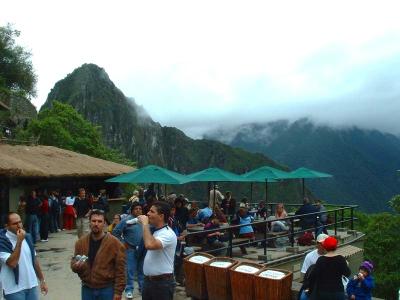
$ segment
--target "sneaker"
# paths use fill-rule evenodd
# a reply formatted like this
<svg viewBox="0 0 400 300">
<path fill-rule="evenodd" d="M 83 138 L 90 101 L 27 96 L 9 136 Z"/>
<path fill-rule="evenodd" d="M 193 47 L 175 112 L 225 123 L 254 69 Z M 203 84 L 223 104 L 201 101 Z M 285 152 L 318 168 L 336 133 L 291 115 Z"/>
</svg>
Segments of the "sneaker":
<svg viewBox="0 0 400 300">
<path fill-rule="evenodd" d="M 129 299 L 133 299 L 133 292 L 131 291 L 127 292 L 126 293 L 126 298 Z"/>
<path fill-rule="evenodd" d="M 41 242 L 48 242 L 48 239 L 41 239 Z"/>
</svg>

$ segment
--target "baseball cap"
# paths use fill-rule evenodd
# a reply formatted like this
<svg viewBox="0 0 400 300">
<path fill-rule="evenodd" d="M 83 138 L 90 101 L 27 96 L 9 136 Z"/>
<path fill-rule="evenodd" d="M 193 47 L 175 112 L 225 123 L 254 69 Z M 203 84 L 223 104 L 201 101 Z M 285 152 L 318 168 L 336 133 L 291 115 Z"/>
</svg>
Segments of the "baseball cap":
<svg viewBox="0 0 400 300">
<path fill-rule="evenodd" d="M 328 251 L 332 251 L 336 250 L 336 249 L 338 245 L 338 240 L 335 238 L 331 236 L 329 236 L 323 241 L 322 246 Z"/>
<path fill-rule="evenodd" d="M 329 237 L 327 234 L 322 233 L 318 235 L 316 240 L 319 244 L 320 243 L 324 242 L 325 239 Z"/>
</svg>

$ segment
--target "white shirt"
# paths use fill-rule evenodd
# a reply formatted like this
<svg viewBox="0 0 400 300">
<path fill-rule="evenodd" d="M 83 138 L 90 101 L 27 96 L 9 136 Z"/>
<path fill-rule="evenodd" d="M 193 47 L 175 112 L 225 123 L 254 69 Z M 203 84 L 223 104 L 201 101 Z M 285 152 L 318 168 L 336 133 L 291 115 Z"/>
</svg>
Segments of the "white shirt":
<svg viewBox="0 0 400 300">
<path fill-rule="evenodd" d="M 316 249 L 307 254 L 304 261 L 301 269 L 301 273 L 305 274 L 310 266 L 316 263 L 316 262 L 320 256 L 318 253 L 318 249 Z"/>
<path fill-rule="evenodd" d="M 161 242 L 162 246 L 162 249 L 152 250 L 147 250 L 147 252 L 144 261 L 143 271 L 144 275 L 149 276 L 154 276 L 164 274 L 169 274 L 173 273 L 174 267 L 174 257 L 177 244 L 177 238 L 173 230 L 168 226 L 158 230 L 153 233 L 153 237 Z"/>
<path fill-rule="evenodd" d="M 15 278 L 14 274 L 13 269 L 9 267 L 6 263 L 7 259 L 11 256 L 11 253 L 4 252 L 0 252 L 1 270 L 0 277 L 3 289 L 5 294 L 10 294 L 18 292 L 26 289 L 30 289 L 34 287 L 38 286 L 38 282 L 36 274 L 34 268 L 33 268 L 31 252 L 28 244 L 25 239 L 22 243 L 20 257 L 18 262 L 19 272 L 19 281 L 17 286 L 15 283 Z M 14 251 L 17 241 L 17 236 L 13 233 L 7 230 L 6 236 L 10 241 L 12 245 Z"/>
<path fill-rule="evenodd" d="M 66 197 L 65 202 L 66 205 L 74 205 L 75 199 L 75 197 L 71 196 L 70 197 Z"/>
</svg>

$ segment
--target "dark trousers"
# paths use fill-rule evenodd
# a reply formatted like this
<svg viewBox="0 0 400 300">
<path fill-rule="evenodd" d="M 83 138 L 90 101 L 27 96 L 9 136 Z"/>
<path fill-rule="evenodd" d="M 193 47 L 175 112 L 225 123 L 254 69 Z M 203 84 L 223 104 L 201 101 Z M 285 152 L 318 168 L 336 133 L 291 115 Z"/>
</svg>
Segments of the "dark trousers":
<svg viewBox="0 0 400 300">
<path fill-rule="evenodd" d="M 175 289 L 175 280 L 172 279 L 156 281 L 151 281 L 145 278 L 142 293 L 142 299 L 145 300 L 172 300 L 174 295 Z"/>
<path fill-rule="evenodd" d="M 42 214 L 40 217 L 40 236 L 41 240 L 46 240 L 48 239 L 49 225 L 49 214 Z"/>
<path fill-rule="evenodd" d="M 59 214 L 57 213 L 50 213 L 50 232 L 52 232 L 53 233 L 58 231 L 59 228 L 60 230 L 59 221 Z"/>
</svg>

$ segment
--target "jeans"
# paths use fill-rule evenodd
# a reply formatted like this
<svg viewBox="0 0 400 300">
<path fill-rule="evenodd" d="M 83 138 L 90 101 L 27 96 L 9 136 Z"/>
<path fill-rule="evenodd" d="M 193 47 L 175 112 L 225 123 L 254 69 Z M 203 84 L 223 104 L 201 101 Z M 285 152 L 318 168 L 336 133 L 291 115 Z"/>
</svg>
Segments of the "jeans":
<svg viewBox="0 0 400 300">
<path fill-rule="evenodd" d="M 60 230 L 59 221 L 59 213 L 50 213 L 50 232 L 52 232 L 53 233 L 58 231 L 59 228 Z"/>
<path fill-rule="evenodd" d="M 309 298 L 309 297 L 305 292 L 303 289 L 301 292 L 300 298 L 298 299 L 303 300 L 308 300 Z"/>
<path fill-rule="evenodd" d="M 96 289 L 87 287 L 88 286 L 82 286 L 82 295 L 81 299 L 84 300 L 113 300 L 114 294 L 114 290 L 113 286 L 111 286 L 103 288 Z"/>
<path fill-rule="evenodd" d="M 174 295 L 175 287 L 175 280 L 172 279 L 168 280 L 153 281 L 147 280 L 145 277 L 142 294 L 142 299 L 145 300 L 172 300 Z"/>
<path fill-rule="evenodd" d="M 32 287 L 34 288 L 28 289 L 22 290 L 22 291 L 6 295 L 5 294 L 5 299 L 8 300 L 39 300 L 39 295 L 38 288 L 36 287 Z"/>
<path fill-rule="evenodd" d="M 138 258 L 138 253 L 135 249 L 131 248 L 127 248 L 129 249 L 126 249 L 126 266 L 127 280 L 126 285 L 125 292 L 133 292 L 134 288 L 134 274 L 136 273 L 140 292 L 143 288 L 143 283 L 144 279 L 143 270 L 143 264 L 144 260 L 143 258 L 139 259 Z"/>
<path fill-rule="evenodd" d="M 39 237 L 39 220 L 37 215 L 26 214 L 26 228 L 27 232 L 31 234 L 32 235 L 33 243 L 36 243 Z"/>
</svg>

